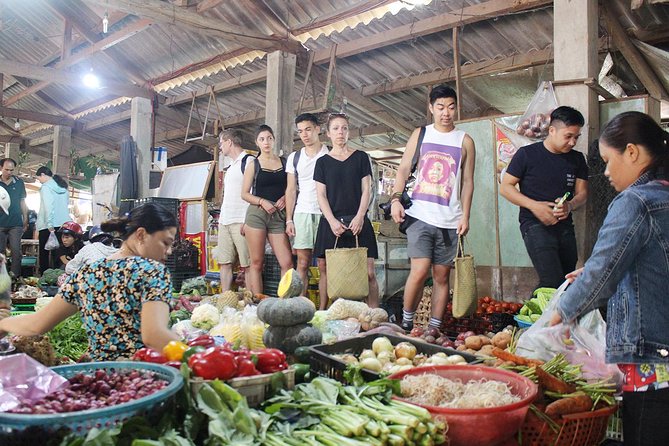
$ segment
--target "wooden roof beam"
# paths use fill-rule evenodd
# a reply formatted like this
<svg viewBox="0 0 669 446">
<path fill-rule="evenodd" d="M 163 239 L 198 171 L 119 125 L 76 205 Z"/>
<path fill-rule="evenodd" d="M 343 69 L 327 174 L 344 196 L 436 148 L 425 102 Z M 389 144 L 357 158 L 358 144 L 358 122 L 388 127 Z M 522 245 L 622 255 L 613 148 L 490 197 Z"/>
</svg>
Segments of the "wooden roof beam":
<svg viewBox="0 0 669 446">
<path fill-rule="evenodd" d="M 86 59 L 91 55 L 100 51 L 103 51 L 117 44 L 150 26 L 152 22 L 148 20 L 139 20 L 116 32 L 70 57 L 55 64 L 54 68 L 63 68 L 74 65 L 79 62 Z M 16 94 L 5 101 L 4 105 L 12 105 L 21 99 L 37 92 L 41 90 L 51 83 L 47 81 L 42 81 Z"/>
<path fill-rule="evenodd" d="M 224 22 L 215 18 L 205 17 L 198 14 L 158 0 L 84 0 L 87 2 L 135 15 L 161 23 L 169 23 L 185 29 L 217 37 L 229 41 L 237 43 L 248 48 L 266 51 L 282 50 L 294 53 L 300 51 L 302 47 L 299 41 L 290 36 L 270 36 L 250 31 L 244 27 Z"/>
<path fill-rule="evenodd" d="M 657 99 L 669 99 L 669 94 L 660 80 L 650 66 L 644 57 L 631 40 L 616 17 L 615 13 L 611 8 L 604 4 L 601 9 L 606 22 L 609 34 L 612 38 L 615 45 L 625 58 L 634 72 L 650 95 Z"/>
<path fill-rule="evenodd" d="M 319 16 L 310 22 L 301 24 L 291 30 L 296 35 L 315 29 L 332 24 L 340 20 L 357 15 L 388 4 L 393 3 L 398 0 L 364 0 L 353 4 L 341 7 L 330 13 Z"/>
<path fill-rule="evenodd" d="M 60 125 L 74 127 L 75 123 L 74 119 L 67 117 L 60 116 L 37 112 L 18 109 L 2 106 L 0 108 L 0 116 L 9 117 L 19 119 L 24 119 L 30 121 L 54 125 Z"/>
<path fill-rule="evenodd" d="M 450 29 L 456 26 L 461 26 L 499 17 L 506 14 L 529 10 L 552 4 L 552 0 L 489 0 L 482 3 L 467 6 L 461 9 L 456 9 L 451 12 L 421 20 L 380 33 L 346 42 L 337 43 L 336 57 L 341 58 L 355 55 L 422 36 Z M 330 48 L 324 48 L 317 51 L 313 63 L 320 64 L 327 62 L 330 57 Z"/>
</svg>

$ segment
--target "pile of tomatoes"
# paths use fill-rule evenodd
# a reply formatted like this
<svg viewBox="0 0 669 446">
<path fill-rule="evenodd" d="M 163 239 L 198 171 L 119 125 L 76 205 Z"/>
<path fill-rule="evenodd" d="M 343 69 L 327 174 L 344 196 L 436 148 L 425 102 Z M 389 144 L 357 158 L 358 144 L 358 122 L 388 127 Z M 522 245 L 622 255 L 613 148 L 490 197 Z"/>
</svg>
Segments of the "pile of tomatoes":
<svg viewBox="0 0 669 446">
<path fill-rule="evenodd" d="M 479 298 L 477 307 L 476 314 L 480 316 L 485 314 L 500 313 L 506 313 L 516 315 L 524 304 L 519 303 L 498 301 L 486 295 L 485 297 Z"/>
</svg>

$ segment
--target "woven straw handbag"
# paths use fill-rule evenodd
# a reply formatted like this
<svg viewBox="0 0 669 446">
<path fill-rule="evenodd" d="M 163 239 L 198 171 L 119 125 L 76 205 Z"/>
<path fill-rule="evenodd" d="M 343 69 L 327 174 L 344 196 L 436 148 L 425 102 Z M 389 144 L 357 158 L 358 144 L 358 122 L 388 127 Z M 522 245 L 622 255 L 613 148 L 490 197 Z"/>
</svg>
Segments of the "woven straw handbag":
<svg viewBox="0 0 669 446">
<path fill-rule="evenodd" d="M 477 307 L 477 294 L 476 273 L 473 255 L 469 254 L 465 254 L 464 249 L 463 237 L 458 236 L 458 251 L 455 260 L 455 278 L 452 308 L 453 317 L 459 318 L 469 316 L 475 312 Z"/>
<path fill-rule="evenodd" d="M 367 269 L 367 248 L 358 246 L 358 238 L 356 235 L 356 248 L 337 248 L 338 236 L 335 241 L 335 245 L 333 249 L 326 249 L 325 253 L 327 278 L 327 292 L 330 299 L 342 298 L 354 300 L 362 300 L 367 298 L 369 293 L 369 289 Z"/>
</svg>

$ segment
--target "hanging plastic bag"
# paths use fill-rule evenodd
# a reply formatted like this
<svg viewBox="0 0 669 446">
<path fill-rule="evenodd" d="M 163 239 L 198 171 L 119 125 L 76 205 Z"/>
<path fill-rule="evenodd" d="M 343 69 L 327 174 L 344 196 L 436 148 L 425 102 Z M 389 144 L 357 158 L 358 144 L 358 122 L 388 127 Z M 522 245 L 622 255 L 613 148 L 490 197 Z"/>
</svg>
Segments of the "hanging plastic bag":
<svg viewBox="0 0 669 446">
<path fill-rule="evenodd" d="M 605 360 L 606 340 L 606 324 L 598 310 L 594 310 L 584 315 L 574 324 L 569 325 L 562 323 L 552 326 L 548 325 L 552 316 L 556 310 L 559 299 L 570 283 L 565 281 L 557 290 L 539 319 L 519 337 L 516 349 L 516 354 L 527 357 L 547 361 L 562 352 L 569 362 L 576 365 L 581 365 L 582 374 L 587 380 L 612 379 L 619 387 L 622 383 L 622 374 L 616 364 L 606 364 Z"/>
<path fill-rule="evenodd" d="M 58 249 L 60 245 L 56 236 L 55 232 L 51 232 L 47 241 L 44 247 L 44 249 L 50 251 Z"/>
<path fill-rule="evenodd" d="M 249 349 L 254 350 L 265 348 L 263 341 L 263 335 L 265 331 L 265 325 L 257 316 L 257 306 L 253 305 L 249 305 L 243 309 L 241 319 L 241 333 L 242 345 Z"/>
<path fill-rule="evenodd" d="M 548 134 L 548 130 L 550 122 L 550 115 L 554 109 L 558 107 L 556 96 L 551 82 L 545 81 L 540 85 L 525 112 L 518 122 L 516 128 L 516 133 L 525 137 L 532 139 L 544 139 Z"/>
</svg>

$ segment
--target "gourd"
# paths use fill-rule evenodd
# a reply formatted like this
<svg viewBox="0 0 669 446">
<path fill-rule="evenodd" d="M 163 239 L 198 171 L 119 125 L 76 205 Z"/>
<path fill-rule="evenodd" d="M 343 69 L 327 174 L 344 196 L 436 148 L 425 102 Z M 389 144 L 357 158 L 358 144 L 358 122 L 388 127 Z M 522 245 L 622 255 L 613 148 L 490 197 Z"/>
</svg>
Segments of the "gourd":
<svg viewBox="0 0 669 446">
<path fill-rule="evenodd" d="M 300 347 L 313 345 L 321 343 L 322 337 L 320 330 L 307 324 L 300 324 L 288 327 L 280 326 L 272 326 L 268 327 L 263 335 L 263 342 L 266 347 L 277 348 L 288 354 L 292 354 L 296 349 Z"/>
<path fill-rule="evenodd" d="M 309 322 L 313 317 L 316 311 L 315 306 L 310 300 L 301 296 L 289 298 L 267 298 L 261 301 L 257 308 L 257 314 L 259 319 L 273 327 L 288 327 Z"/>
<path fill-rule="evenodd" d="M 304 285 L 302 280 L 296 270 L 291 268 L 284 274 L 280 281 L 277 289 L 277 293 L 279 297 L 284 298 L 290 298 L 301 295 Z"/>
</svg>

